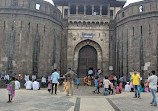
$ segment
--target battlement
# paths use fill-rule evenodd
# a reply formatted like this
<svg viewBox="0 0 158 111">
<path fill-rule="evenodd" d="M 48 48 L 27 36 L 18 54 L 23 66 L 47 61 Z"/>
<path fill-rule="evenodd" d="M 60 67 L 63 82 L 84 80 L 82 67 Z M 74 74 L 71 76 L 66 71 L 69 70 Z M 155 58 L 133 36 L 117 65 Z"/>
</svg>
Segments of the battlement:
<svg viewBox="0 0 158 111">
<path fill-rule="evenodd" d="M 16 10 L 30 11 L 43 14 L 47 14 L 47 15 L 52 17 L 58 20 L 59 20 L 63 19 L 61 18 L 61 14 L 59 10 L 56 7 L 49 3 L 45 1 L 41 0 L 0 0 L 0 10 L 5 10 L 5 9 L 10 10 L 14 11 L 12 10 L 18 11 Z M 17 13 L 16 11 L 15 13 Z"/>
</svg>

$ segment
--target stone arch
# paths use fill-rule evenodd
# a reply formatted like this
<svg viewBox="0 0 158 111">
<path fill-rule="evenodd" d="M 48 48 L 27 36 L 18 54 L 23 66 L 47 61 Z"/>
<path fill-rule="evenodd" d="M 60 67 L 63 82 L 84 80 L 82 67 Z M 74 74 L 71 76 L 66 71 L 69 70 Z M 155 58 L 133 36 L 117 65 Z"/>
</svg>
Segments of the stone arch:
<svg viewBox="0 0 158 111">
<path fill-rule="evenodd" d="M 102 50 L 100 46 L 97 42 L 87 39 L 87 40 L 82 41 L 77 44 L 74 50 L 74 56 L 73 65 L 73 69 L 77 71 L 78 67 L 78 58 L 80 49 L 83 48 L 83 47 L 88 45 L 91 46 L 96 49 L 97 53 L 97 60 L 98 64 L 97 62 L 97 68 L 102 69 L 103 66 L 102 65 L 103 56 L 102 55 Z"/>
</svg>

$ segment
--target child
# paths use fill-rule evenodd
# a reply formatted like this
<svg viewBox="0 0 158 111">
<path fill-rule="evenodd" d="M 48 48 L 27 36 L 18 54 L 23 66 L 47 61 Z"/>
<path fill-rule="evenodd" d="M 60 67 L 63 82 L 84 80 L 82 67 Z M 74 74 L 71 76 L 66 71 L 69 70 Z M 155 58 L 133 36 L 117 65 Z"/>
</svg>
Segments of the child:
<svg viewBox="0 0 158 111">
<path fill-rule="evenodd" d="M 125 86 L 125 92 L 130 92 L 131 90 L 131 88 L 128 81 Z"/>
<path fill-rule="evenodd" d="M 110 96 L 110 92 L 112 96 L 115 91 L 113 90 L 115 89 L 113 84 L 114 83 L 110 82 L 109 89 L 109 94 Z"/>
<path fill-rule="evenodd" d="M 108 94 L 108 89 L 110 84 L 110 80 L 109 82 L 108 77 L 105 76 L 105 80 L 103 81 L 104 85 L 104 96 L 107 96 Z M 105 92 L 106 90 L 106 94 Z"/>
<path fill-rule="evenodd" d="M 140 92 L 144 92 L 145 87 L 143 82 L 141 82 L 140 88 Z"/>
<path fill-rule="evenodd" d="M 133 82 L 130 82 L 131 92 L 134 92 L 134 87 L 132 83 Z"/>
<path fill-rule="evenodd" d="M 51 80 L 48 85 L 48 91 L 50 94 L 52 86 Z"/>
<path fill-rule="evenodd" d="M 7 85 L 8 94 L 9 98 L 9 101 L 6 103 L 11 103 L 13 99 L 13 98 L 15 95 L 15 77 L 12 77 L 12 81 Z"/>
<path fill-rule="evenodd" d="M 63 92 L 67 92 L 66 91 L 67 82 L 66 79 L 65 79 L 62 85 L 63 85 Z"/>
<path fill-rule="evenodd" d="M 79 76 L 76 80 L 77 86 L 77 90 L 79 86 L 79 80 L 80 82 Z"/>
<path fill-rule="evenodd" d="M 120 94 L 120 89 L 119 85 L 117 85 L 116 90 L 116 94 Z"/>
<path fill-rule="evenodd" d="M 144 84 L 145 88 L 144 90 L 145 92 L 149 92 L 149 84 L 146 79 Z"/>
<path fill-rule="evenodd" d="M 120 90 L 122 91 L 122 82 L 120 82 L 119 85 Z"/>
<path fill-rule="evenodd" d="M 92 92 L 94 93 L 98 90 L 97 94 L 99 94 L 100 93 L 99 88 L 99 84 L 98 77 L 96 77 L 95 80 L 95 87 L 96 89 Z"/>
</svg>

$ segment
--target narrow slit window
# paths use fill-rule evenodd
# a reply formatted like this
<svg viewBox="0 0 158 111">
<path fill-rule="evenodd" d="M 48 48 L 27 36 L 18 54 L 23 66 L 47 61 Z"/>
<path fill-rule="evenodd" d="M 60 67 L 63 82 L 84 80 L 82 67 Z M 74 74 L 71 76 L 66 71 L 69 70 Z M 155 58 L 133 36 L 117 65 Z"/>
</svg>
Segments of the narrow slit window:
<svg viewBox="0 0 158 111">
<path fill-rule="evenodd" d="M 110 10 L 110 17 L 113 18 L 113 10 Z"/>
<path fill-rule="evenodd" d="M 70 8 L 70 14 L 76 14 L 76 5 L 72 5 Z"/>
<path fill-rule="evenodd" d="M 107 6 L 103 6 L 102 9 L 102 15 L 107 15 L 108 14 L 108 10 Z"/>
<path fill-rule="evenodd" d="M 64 9 L 64 15 L 67 16 L 68 14 L 68 9 Z"/>
<path fill-rule="evenodd" d="M 86 5 L 86 15 L 92 15 L 92 8 L 89 4 L 87 7 Z"/>
<path fill-rule="evenodd" d="M 141 25 L 141 37 L 143 33 L 143 27 Z"/>
<path fill-rule="evenodd" d="M 84 14 L 84 6 L 82 5 L 81 4 L 78 8 L 78 14 Z"/>
<path fill-rule="evenodd" d="M 134 26 L 133 28 L 133 37 L 134 35 Z"/>
<path fill-rule="evenodd" d="M 122 13 L 122 17 L 125 17 L 125 13 L 123 11 Z"/>
</svg>

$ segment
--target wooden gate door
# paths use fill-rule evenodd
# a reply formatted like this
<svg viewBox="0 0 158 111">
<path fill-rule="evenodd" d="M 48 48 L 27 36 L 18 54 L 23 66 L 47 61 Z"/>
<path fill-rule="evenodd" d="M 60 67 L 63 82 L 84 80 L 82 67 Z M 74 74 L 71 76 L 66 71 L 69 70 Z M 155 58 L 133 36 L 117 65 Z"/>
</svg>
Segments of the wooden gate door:
<svg viewBox="0 0 158 111">
<path fill-rule="evenodd" d="M 84 47 L 80 49 L 79 53 L 78 64 L 78 75 L 79 77 L 83 77 L 87 75 L 89 68 L 93 68 L 93 71 L 97 70 L 97 52 L 95 48 L 91 46 L 87 45 L 88 46 L 84 46 Z"/>
</svg>

